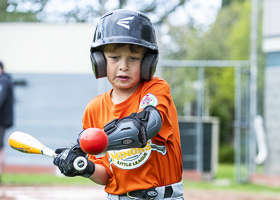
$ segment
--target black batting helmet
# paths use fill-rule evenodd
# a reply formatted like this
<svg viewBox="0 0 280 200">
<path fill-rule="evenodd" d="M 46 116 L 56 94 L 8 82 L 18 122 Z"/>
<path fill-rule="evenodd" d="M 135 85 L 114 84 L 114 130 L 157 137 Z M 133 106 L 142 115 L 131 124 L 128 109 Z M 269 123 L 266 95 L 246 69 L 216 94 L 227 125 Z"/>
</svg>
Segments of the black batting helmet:
<svg viewBox="0 0 280 200">
<path fill-rule="evenodd" d="M 144 14 L 140 12 L 120 9 L 109 12 L 103 16 L 102 16 L 96 28 L 92 45 L 91 44 L 90 55 L 92 63 L 92 67 L 96 78 L 101 78 L 107 76 L 106 64 L 106 60 L 102 51 L 100 47 L 107 44 L 120 43 L 134 44 L 146 47 L 148 50 L 143 59 L 141 67 L 141 74 L 140 72 L 141 79 L 150 80 L 155 71 L 158 60 L 158 48 L 156 40 L 156 36 L 154 28 L 148 17 Z"/>
</svg>

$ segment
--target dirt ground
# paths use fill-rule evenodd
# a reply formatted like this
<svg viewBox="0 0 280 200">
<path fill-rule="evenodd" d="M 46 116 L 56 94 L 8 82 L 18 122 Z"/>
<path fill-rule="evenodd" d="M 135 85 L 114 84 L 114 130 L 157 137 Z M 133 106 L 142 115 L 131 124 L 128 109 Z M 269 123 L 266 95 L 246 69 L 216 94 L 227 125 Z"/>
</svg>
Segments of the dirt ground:
<svg viewBox="0 0 280 200">
<path fill-rule="evenodd" d="M 40 187 L 34 186 L 27 187 L 27 186 L 20 187 L 22 186 L 0 186 L 0 200 L 105 200 L 106 195 L 102 187 L 96 186 L 92 187 L 86 186 L 87 187 L 67 186 L 69 187 L 61 186 L 49 186 L 51 187 L 44 186 Z M 231 191 L 220 191 L 198 190 L 191 190 L 185 189 L 185 193 L 184 196 L 185 200 L 280 200 L 280 196 L 276 196 L 272 194 L 265 194 L 243 193 Z"/>
</svg>

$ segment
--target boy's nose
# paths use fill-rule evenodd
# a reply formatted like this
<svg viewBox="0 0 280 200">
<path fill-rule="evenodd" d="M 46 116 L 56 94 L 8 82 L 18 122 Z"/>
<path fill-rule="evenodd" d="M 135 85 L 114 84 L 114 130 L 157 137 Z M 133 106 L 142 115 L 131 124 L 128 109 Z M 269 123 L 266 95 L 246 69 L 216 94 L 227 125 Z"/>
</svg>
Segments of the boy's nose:
<svg viewBox="0 0 280 200">
<path fill-rule="evenodd" d="M 127 71 L 129 68 L 128 64 L 127 59 L 123 59 L 121 63 L 120 64 L 119 69 L 122 71 Z"/>
</svg>

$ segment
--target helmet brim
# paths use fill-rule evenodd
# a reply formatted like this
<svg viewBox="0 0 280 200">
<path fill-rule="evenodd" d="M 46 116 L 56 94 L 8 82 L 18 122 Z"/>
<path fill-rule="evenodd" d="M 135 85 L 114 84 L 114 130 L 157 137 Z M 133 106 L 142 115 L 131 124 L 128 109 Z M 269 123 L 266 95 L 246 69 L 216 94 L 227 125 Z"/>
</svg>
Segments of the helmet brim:
<svg viewBox="0 0 280 200">
<path fill-rule="evenodd" d="M 125 37 L 115 36 L 117 37 L 104 38 L 95 42 L 92 43 L 91 46 L 92 49 L 97 49 L 102 46 L 108 44 L 122 43 L 123 44 L 133 44 L 146 47 L 147 48 L 151 50 L 159 51 L 158 50 L 158 46 L 154 44 L 147 42 L 143 40 L 138 39 L 131 37 Z"/>
</svg>

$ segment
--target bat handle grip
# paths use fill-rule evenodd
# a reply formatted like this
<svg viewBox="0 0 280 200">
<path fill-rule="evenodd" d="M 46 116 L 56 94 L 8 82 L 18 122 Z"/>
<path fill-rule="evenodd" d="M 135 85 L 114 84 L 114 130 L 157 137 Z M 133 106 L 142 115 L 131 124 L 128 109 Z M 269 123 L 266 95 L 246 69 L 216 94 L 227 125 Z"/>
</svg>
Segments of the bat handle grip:
<svg viewBox="0 0 280 200">
<path fill-rule="evenodd" d="M 73 164 L 74 168 L 78 171 L 83 171 L 87 166 L 87 162 L 86 158 L 85 158 L 81 156 L 79 157 L 78 157 L 74 160 Z"/>
</svg>

